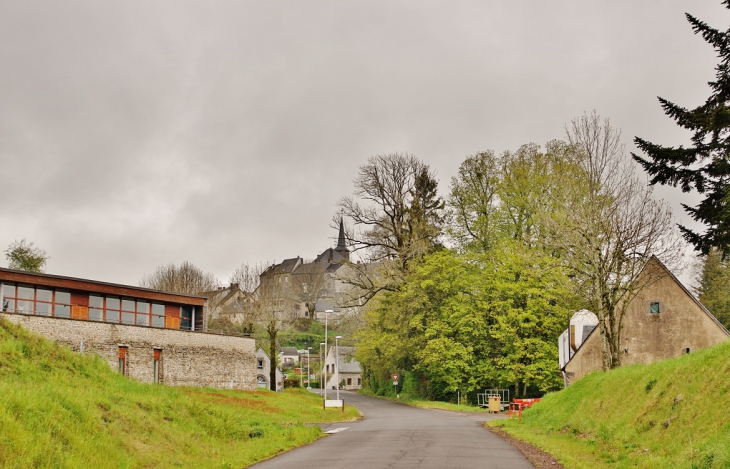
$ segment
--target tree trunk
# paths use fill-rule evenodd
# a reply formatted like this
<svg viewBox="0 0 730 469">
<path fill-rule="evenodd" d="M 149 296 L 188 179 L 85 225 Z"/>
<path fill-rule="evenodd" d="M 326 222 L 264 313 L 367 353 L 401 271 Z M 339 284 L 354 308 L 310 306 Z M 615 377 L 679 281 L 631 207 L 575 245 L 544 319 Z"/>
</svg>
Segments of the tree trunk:
<svg viewBox="0 0 730 469">
<path fill-rule="evenodd" d="M 270 343 L 270 348 L 269 352 L 270 358 L 270 389 L 273 391 L 277 391 L 276 371 L 278 366 L 278 359 L 276 351 L 276 337 L 278 332 L 276 328 L 270 326 L 268 330 Z"/>
</svg>

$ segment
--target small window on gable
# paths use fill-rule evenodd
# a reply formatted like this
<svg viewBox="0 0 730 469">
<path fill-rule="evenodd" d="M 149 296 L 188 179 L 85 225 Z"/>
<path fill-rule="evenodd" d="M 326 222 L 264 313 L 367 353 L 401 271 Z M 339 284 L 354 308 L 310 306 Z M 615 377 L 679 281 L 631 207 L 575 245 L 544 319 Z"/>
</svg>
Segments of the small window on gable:
<svg viewBox="0 0 730 469">
<path fill-rule="evenodd" d="M 650 313 L 653 314 L 658 314 L 662 312 L 661 309 L 661 303 L 659 302 L 650 302 Z"/>
<path fill-rule="evenodd" d="M 264 363 L 263 359 L 257 359 L 257 368 L 263 368 L 264 364 L 263 361 Z"/>
</svg>

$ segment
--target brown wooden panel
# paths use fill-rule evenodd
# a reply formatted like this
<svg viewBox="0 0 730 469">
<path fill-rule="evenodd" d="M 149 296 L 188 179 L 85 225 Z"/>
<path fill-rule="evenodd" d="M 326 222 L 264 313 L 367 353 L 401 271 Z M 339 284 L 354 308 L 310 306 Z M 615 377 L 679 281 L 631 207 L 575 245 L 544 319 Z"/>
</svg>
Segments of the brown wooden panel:
<svg viewBox="0 0 730 469">
<path fill-rule="evenodd" d="M 179 329 L 180 325 L 180 320 L 179 318 L 169 317 L 165 317 L 165 328 L 170 329 Z"/>
<path fill-rule="evenodd" d="M 77 319 L 88 320 L 88 313 L 89 309 L 85 306 L 73 305 L 71 308 L 71 319 Z"/>
</svg>

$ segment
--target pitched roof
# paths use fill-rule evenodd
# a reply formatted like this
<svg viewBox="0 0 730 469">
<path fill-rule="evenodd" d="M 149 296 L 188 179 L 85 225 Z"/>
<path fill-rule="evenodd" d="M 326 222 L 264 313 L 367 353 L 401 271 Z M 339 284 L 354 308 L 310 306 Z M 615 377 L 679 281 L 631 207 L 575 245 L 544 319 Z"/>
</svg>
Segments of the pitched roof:
<svg viewBox="0 0 730 469">
<path fill-rule="evenodd" d="M 360 363 L 354 357 L 355 348 L 353 347 L 339 346 L 339 347 L 331 347 L 329 351 L 333 356 L 338 353 L 339 355 L 338 365 L 337 367 L 340 373 L 361 373 L 362 371 Z M 336 349 L 339 348 L 339 351 Z"/>
<path fill-rule="evenodd" d="M 294 347 L 282 347 L 281 350 L 281 354 L 290 356 L 297 355 L 298 357 L 298 350 Z"/>
</svg>

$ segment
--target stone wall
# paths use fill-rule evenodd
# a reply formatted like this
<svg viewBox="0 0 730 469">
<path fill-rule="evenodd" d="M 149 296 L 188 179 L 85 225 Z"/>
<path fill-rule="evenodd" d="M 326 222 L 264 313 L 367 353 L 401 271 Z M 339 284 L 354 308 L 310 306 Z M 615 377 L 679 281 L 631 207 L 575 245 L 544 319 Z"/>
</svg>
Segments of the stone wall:
<svg viewBox="0 0 730 469">
<path fill-rule="evenodd" d="M 113 370 L 119 369 L 119 346 L 127 347 L 126 375 L 145 383 L 154 383 L 154 350 L 160 350 L 160 382 L 173 386 L 189 386 L 252 390 L 256 389 L 255 341 L 250 338 L 217 335 L 205 333 L 68 319 L 26 315 L 2 312 L 0 316 L 68 347 L 77 352 L 96 353 L 108 361 Z"/>
</svg>

